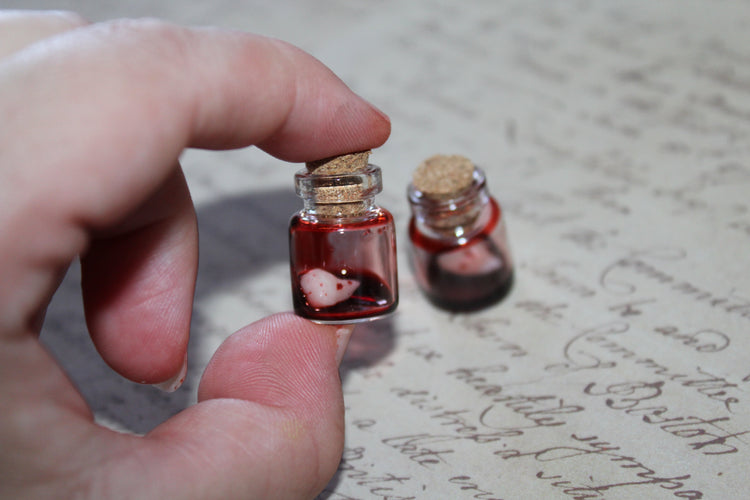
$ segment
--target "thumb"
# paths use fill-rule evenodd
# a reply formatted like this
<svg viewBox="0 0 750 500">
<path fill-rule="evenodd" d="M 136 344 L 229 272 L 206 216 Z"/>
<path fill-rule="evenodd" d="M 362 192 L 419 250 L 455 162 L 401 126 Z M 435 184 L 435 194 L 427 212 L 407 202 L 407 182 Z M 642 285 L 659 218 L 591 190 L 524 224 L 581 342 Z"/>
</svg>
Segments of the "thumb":
<svg viewBox="0 0 750 500">
<path fill-rule="evenodd" d="M 337 339 L 350 328 L 317 325 L 288 313 L 269 317 L 244 328 L 228 338 L 215 354 L 205 371 L 199 390 L 199 403 L 167 421 L 146 436 L 153 459 L 161 462 L 153 468 L 161 477 L 182 478 L 170 481 L 170 491 L 160 491 L 164 498 L 313 498 L 334 474 L 340 459 L 344 437 L 344 409 L 337 363 Z"/>
</svg>

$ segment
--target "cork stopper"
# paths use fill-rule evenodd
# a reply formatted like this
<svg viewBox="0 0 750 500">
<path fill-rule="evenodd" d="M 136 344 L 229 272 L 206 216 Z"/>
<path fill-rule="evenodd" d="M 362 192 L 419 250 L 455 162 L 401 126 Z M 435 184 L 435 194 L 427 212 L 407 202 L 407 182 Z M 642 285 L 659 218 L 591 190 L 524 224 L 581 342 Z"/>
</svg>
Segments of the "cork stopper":
<svg viewBox="0 0 750 500">
<path fill-rule="evenodd" d="M 382 186 L 379 168 L 369 164 L 370 150 L 331 157 L 306 163 L 306 171 L 299 172 L 296 177 L 298 194 L 313 199 L 316 205 L 316 214 L 333 217 L 350 217 L 363 215 L 369 211 L 372 202 L 365 200 L 381 190 Z"/>
<path fill-rule="evenodd" d="M 366 151 L 351 153 L 322 159 L 306 163 L 307 170 L 315 175 L 324 175 L 363 172 L 368 164 L 371 151 Z"/>
<path fill-rule="evenodd" d="M 427 197 L 438 199 L 449 199 L 454 198 L 471 186 L 473 182 L 473 176 L 475 167 L 471 160 L 461 155 L 434 155 L 421 163 L 413 174 L 412 182 L 414 187 Z"/>
</svg>

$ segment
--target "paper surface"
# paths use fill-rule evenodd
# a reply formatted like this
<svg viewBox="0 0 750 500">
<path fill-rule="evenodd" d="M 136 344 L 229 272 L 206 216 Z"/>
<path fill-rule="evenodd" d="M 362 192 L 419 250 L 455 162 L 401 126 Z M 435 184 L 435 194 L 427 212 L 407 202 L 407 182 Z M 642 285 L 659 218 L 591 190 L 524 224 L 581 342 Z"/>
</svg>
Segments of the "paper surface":
<svg viewBox="0 0 750 500">
<path fill-rule="evenodd" d="M 95 18 L 151 14 L 193 24 L 219 24 L 285 38 L 311 52 L 393 118 L 393 137 L 370 158 L 383 168 L 385 190 L 377 199 L 398 219 L 401 303 L 393 318 L 357 327 L 342 368 L 347 416 L 346 448 L 340 470 L 320 499 L 744 498 L 750 457 L 750 95 L 750 3 L 737 1 L 411 1 L 355 2 L 329 1 L 196 5 L 164 2 L 155 13 L 137 1 L 117 9 L 72 1 L 72 7 Z M 67 279 L 48 316 L 45 337 L 66 365 L 103 422 L 141 433 L 193 401 L 198 378 L 211 353 L 230 332 L 262 316 L 291 308 L 286 243 L 286 222 L 299 205 L 292 191 L 293 167 L 251 149 L 226 153 L 188 152 L 182 161 L 197 205 L 201 231 L 201 262 L 187 386 L 171 397 L 122 381 L 98 364 L 82 330 L 74 271 Z M 407 262 L 409 211 L 404 192 L 412 169 L 433 153 L 466 154 L 485 169 L 490 189 L 502 206 L 516 265 L 515 287 L 503 303 L 479 313 L 452 315 L 432 308 L 417 290 Z"/>
</svg>

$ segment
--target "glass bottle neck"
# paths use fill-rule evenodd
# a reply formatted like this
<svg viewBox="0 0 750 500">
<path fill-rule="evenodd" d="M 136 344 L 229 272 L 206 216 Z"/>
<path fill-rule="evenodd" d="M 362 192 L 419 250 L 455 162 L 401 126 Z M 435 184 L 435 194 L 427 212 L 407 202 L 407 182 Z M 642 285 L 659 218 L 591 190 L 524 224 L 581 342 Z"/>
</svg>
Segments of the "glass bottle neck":
<svg viewBox="0 0 750 500">
<path fill-rule="evenodd" d="M 486 188 L 484 173 L 480 169 L 475 167 L 472 184 L 464 190 L 459 193 L 447 198 L 441 198 L 428 196 L 416 189 L 413 184 L 409 186 L 408 195 L 416 228 L 420 233 L 430 238 L 446 241 L 454 240 L 469 239 L 482 230 L 490 220 L 492 209 L 490 203 L 490 196 Z"/>
<path fill-rule="evenodd" d="M 354 222 L 369 219 L 379 212 L 379 208 L 375 202 L 374 198 L 370 197 L 356 202 L 340 203 L 319 203 L 309 200 L 304 200 L 302 209 L 300 215 L 303 219 L 311 221 L 335 221 Z"/>
<path fill-rule="evenodd" d="M 379 210 L 374 199 L 375 195 L 382 190 L 382 180 L 380 168 L 371 164 L 363 171 L 359 172 L 335 174 L 315 174 L 303 169 L 295 174 L 295 186 L 297 195 L 303 199 L 303 209 L 300 214 L 304 219 L 324 221 L 333 220 L 341 220 L 352 221 L 368 219 Z"/>
</svg>

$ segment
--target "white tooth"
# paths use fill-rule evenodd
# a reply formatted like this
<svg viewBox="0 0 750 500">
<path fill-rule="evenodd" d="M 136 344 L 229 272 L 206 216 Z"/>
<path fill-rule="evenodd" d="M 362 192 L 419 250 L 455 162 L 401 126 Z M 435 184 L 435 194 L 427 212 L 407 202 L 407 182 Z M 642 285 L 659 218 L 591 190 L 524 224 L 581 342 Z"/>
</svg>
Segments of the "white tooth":
<svg viewBox="0 0 750 500">
<path fill-rule="evenodd" d="M 359 281 L 350 279 L 341 279 L 330 273 L 322 269 L 315 268 L 302 274 L 300 278 L 300 286 L 310 305 L 317 308 L 328 307 L 344 301 L 350 298 L 359 285 Z"/>
<path fill-rule="evenodd" d="M 482 242 L 465 247 L 460 247 L 440 255 L 438 258 L 438 265 L 443 269 L 459 275 L 477 275 L 496 271 L 502 267 L 502 261 L 497 255 L 493 254 L 486 243 Z"/>
</svg>

